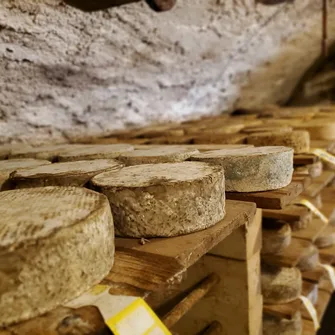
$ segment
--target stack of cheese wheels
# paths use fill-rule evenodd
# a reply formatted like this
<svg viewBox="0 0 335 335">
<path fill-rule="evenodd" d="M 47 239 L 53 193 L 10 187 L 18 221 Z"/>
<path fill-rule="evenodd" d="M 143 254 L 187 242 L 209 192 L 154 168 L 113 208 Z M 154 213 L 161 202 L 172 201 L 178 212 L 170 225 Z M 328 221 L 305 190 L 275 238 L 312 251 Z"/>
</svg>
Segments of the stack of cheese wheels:
<svg viewBox="0 0 335 335">
<path fill-rule="evenodd" d="M 143 164 L 171 163 L 184 161 L 193 155 L 200 152 L 196 149 L 191 149 L 180 146 L 160 146 L 160 147 L 144 150 L 137 150 L 126 153 L 120 155 L 118 159 L 127 166 Z"/>
<path fill-rule="evenodd" d="M 0 326 L 4 326 L 34 317 L 49 311 L 57 306 L 73 299 L 101 281 L 109 272 L 113 264 L 114 256 L 114 234 L 113 219 L 108 201 L 104 195 L 95 192 L 84 188 L 66 187 L 46 187 L 6 191 L 0 193 L 0 206 L 1 234 L 0 245 L 1 249 L 0 258 L 1 269 L 0 276 Z"/>
<path fill-rule="evenodd" d="M 306 122 L 302 122 L 297 124 L 293 124 L 295 129 L 300 129 L 307 130 L 310 134 L 312 140 L 334 140 L 335 138 L 335 120 L 321 119 L 317 119 Z"/>
<path fill-rule="evenodd" d="M 84 146 L 80 148 L 75 148 L 59 154 L 57 158 L 59 162 L 74 161 L 88 160 L 101 159 L 110 159 L 119 157 L 123 153 L 134 150 L 133 146 L 126 144 L 111 144 L 109 145 L 90 145 Z"/>
<path fill-rule="evenodd" d="M 263 317 L 263 335 L 301 335 L 303 330 L 303 324 L 301 316 L 301 312 L 299 311 L 294 314 L 290 319 L 282 318 L 277 316 L 266 314 Z"/>
<path fill-rule="evenodd" d="M 187 162 L 179 163 L 151 164 L 138 165 L 124 168 L 116 172 L 107 172 L 96 176 L 92 179 L 93 187 L 103 192 L 109 198 L 114 218 L 116 232 L 119 236 L 140 237 L 167 237 L 185 234 L 208 228 L 223 219 L 225 214 L 225 190 L 223 169 L 219 166 L 213 166 L 205 163 Z"/>
<path fill-rule="evenodd" d="M 294 152 L 297 154 L 304 153 L 308 153 L 310 150 L 310 137 L 308 131 L 291 131 L 293 132 L 287 131 L 289 132 L 271 132 L 255 133 L 251 135 L 247 138 L 247 143 L 252 144 L 256 146 L 262 146 L 266 145 L 271 146 L 285 146 L 293 148 Z"/>
<path fill-rule="evenodd" d="M 10 178 L 11 182 L 17 188 L 39 187 L 48 186 L 83 186 L 92 178 L 96 175 L 108 171 L 116 171 L 122 167 L 120 163 L 111 159 L 100 159 L 98 160 L 84 161 L 57 163 L 32 168 L 22 169 L 13 173 Z"/>
<path fill-rule="evenodd" d="M 261 278 L 262 292 L 265 304 L 281 304 L 290 302 L 296 299 L 301 295 L 302 289 L 302 278 L 300 270 L 296 268 L 280 267 L 264 264 L 262 266 Z"/>
<path fill-rule="evenodd" d="M 219 165 L 223 167 L 225 172 L 226 186 L 226 191 L 233 192 L 252 192 L 278 189 L 286 186 L 292 181 L 293 167 L 293 149 L 285 147 L 260 147 L 258 148 L 235 149 L 227 150 L 220 150 L 205 152 L 191 157 L 191 160 L 206 162 Z"/>
<path fill-rule="evenodd" d="M 46 160 L 28 159 L 11 159 L 13 160 L 8 160 L 0 161 L 0 189 L 5 189 L 13 187 L 10 185 L 6 185 L 10 174 L 17 170 L 32 167 L 43 166 L 52 164 L 50 162 Z"/>
<path fill-rule="evenodd" d="M 262 254 L 277 254 L 281 252 L 290 245 L 292 234 L 290 225 L 284 222 L 280 221 L 274 221 L 270 224 L 265 224 L 263 221 L 263 227 L 262 232 L 263 236 L 262 241 L 262 251 L 261 249 Z"/>
</svg>

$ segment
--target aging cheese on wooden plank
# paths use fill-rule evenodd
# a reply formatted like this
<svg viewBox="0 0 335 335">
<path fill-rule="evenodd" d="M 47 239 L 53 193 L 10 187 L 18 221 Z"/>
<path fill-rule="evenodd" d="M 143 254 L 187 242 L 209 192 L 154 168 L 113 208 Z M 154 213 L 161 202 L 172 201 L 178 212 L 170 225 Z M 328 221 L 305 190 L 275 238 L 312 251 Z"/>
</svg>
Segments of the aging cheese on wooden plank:
<svg viewBox="0 0 335 335">
<path fill-rule="evenodd" d="M 192 156 L 189 160 L 201 161 L 219 165 L 223 167 L 225 172 L 226 186 L 226 191 L 233 192 L 252 192 L 278 189 L 286 186 L 292 181 L 293 167 L 293 149 L 285 147 L 260 147 L 258 148 L 251 148 L 231 150 L 223 150 L 211 151 Z"/>
<path fill-rule="evenodd" d="M 69 300 L 73 299 L 101 281 L 108 273 L 113 265 L 114 253 L 114 237 L 113 220 L 108 201 L 105 196 L 84 188 L 66 187 L 44 187 L 0 192 L 0 218 L 1 222 L 0 237 L 0 262 L 1 266 L 0 275 L 0 326 L 4 326 L 34 317 L 42 314 Z"/>
<path fill-rule="evenodd" d="M 75 148 L 79 148 L 86 145 L 74 144 L 63 144 L 59 145 L 53 145 L 37 147 L 28 148 L 26 147 L 21 148 L 13 149 L 9 157 L 10 158 L 29 158 L 44 159 L 52 161 L 54 161 L 59 154 L 68 150 L 72 150 Z"/>
<path fill-rule="evenodd" d="M 296 154 L 303 153 L 308 153 L 310 150 L 310 137 L 308 131 L 294 131 L 292 132 L 275 132 L 273 133 L 269 132 L 259 133 L 255 133 L 251 135 L 247 138 L 247 143 L 252 144 L 256 146 L 285 146 L 293 148 Z"/>
<path fill-rule="evenodd" d="M 263 317 L 263 335 L 302 335 L 303 328 L 303 324 L 300 312 L 297 312 L 291 319 L 279 318 L 281 317 L 265 314 Z"/>
<path fill-rule="evenodd" d="M 325 229 L 325 230 L 321 232 L 321 233 L 316 239 L 314 242 L 315 245 L 319 248 L 325 248 L 333 246 L 335 243 L 335 229 L 332 225 L 328 225 Z"/>
<path fill-rule="evenodd" d="M 60 162 L 73 161 L 87 160 L 102 159 L 108 159 L 115 158 L 119 157 L 122 153 L 128 152 L 134 150 L 133 146 L 126 144 L 112 144 L 108 145 L 89 145 L 76 149 L 72 150 L 68 150 L 68 151 L 57 156 Z"/>
<path fill-rule="evenodd" d="M 116 171 L 123 166 L 115 160 L 101 159 L 99 160 L 70 162 L 60 163 L 56 163 L 48 165 L 24 169 L 17 171 L 11 175 L 10 179 L 16 188 L 38 187 L 49 186 L 83 186 L 92 178 L 96 175 L 106 171 Z"/>
<path fill-rule="evenodd" d="M 251 134 L 255 133 L 272 132 L 270 133 L 276 132 L 274 133 L 288 132 L 293 131 L 293 128 L 288 126 L 264 126 L 266 125 L 262 126 L 247 127 L 242 130 L 243 133 Z"/>
<path fill-rule="evenodd" d="M 127 166 L 133 165 L 146 164 L 168 163 L 179 162 L 184 161 L 193 155 L 200 152 L 196 149 L 190 149 L 180 146 L 161 146 L 156 148 L 141 150 L 137 150 L 122 154 L 117 158 Z"/>
<path fill-rule="evenodd" d="M 212 226 L 224 218 L 225 212 L 225 196 L 224 173 L 220 166 L 212 166 L 205 163 L 187 162 L 179 163 L 149 164 L 126 167 L 117 172 L 108 172 L 95 176 L 92 180 L 93 186 L 104 193 L 109 198 L 114 218 L 116 232 L 119 236 L 140 237 L 165 237 L 181 235 L 204 229 Z"/>
<path fill-rule="evenodd" d="M 301 295 L 302 287 L 302 278 L 300 270 L 296 268 L 278 267 L 265 264 L 267 265 L 262 265 L 261 280 L 262 293 L 264 300 L 264 304 L 282 304 L 290 302 L 296 299 Z"/>
<path fill-rule="evenodd" d="M 262 235 L 262 251 L 261 249 L 262 254 L 277 254 L 281 252 L 290 245 L 291 241 L 291 229 L 290 225 L 286 223 L 281 221 L 274 221 L 269 224 L 263 223 Z"/>
<path fill-rule="evenodd" d="M 301 271 L 306 271 L 315 269 L 318 266 L 319 262 L 319 252 L 317 248 L 313 245 L 311 244 L 307 249 L 306 247 L 301 257 L 297 266 Z"/>
<path fill-rule="evenodd" d="M 294 128 L 299 129 L 301 129 L 309 131 L 312 140 L 334 140 L 335 138 L 335 121 L 329 120 L 317 119 L 306 122 L 302 122 L 294 125 Z"/>
<path fill-rule="evenodd" d="M 5 188 L 5 184 L 9 177 L 11 173 L 17 170 L 26 168 L 42 166 L 48 165 L 52 164 L 50 162 L 46 160 L 28 159 L 10 159 L 12 160 L 8 160 L 0 161 L 0 190 L 3 190 L 9 188 L 13 188 L 9 185 L 8 184 Z"/>
</svg>

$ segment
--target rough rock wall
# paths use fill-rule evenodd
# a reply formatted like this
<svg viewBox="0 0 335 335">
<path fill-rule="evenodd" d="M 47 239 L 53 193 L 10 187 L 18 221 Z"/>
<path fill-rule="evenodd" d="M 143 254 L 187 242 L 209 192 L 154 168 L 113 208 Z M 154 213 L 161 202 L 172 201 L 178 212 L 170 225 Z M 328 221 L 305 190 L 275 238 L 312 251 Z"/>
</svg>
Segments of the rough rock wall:
<svg viewBox="0 0 335 335">
<path fill-rule="evenodd" d="M 0 0 L 0 142 L 25 141 L 37 143 L 55 141 L 61 142 L 85 136 L 106 135 L 115 129 L 161 121 L 186 119 L 219 112 L 238 106 L 255 106 L 265 103 L 282 102 L 288 98 L 298 79 L 320 52 L 321 0 L 296 0 L 294 5 L 288 4 L 273 6 L 255 5 L 255 0 L 180 0 L 174 10 L 160 14 L 150 11 L 146 5 L 138 3 L 91 14 L 81 12 L 63 5 L 60 0 Z M 334 0 L 329 14 L 330 35 L 335 37 L 335 17 Z"/>
</svg>

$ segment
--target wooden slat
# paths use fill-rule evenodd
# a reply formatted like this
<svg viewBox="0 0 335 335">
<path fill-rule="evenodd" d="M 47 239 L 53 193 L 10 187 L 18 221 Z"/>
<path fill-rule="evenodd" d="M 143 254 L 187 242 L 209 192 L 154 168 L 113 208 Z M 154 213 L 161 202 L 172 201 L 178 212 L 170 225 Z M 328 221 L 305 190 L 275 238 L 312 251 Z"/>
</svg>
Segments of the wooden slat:
<svg viewBox="0 0 335 335">
<path fill-rule="evenodd" d="M 255 204 L 228 200 L 226 203 L 226 217 L 216 225 L 208 229 L 187 235 L 169 238 L 161 238 L 151 239 L 142 246 L 138 239 L 116 238 L 116 246 L 150 253 L 153 257 L 157 255 L 168 257 L 176 263 L 185 267 L 189 267 L 226 237 L 234 230 L 244 224 L 251 222 L 256 212 L 256 208 Z"/>
<path fill-rule="evenodd" d="M 312 184 L 306 188 L 304 192 L 303 191 L 302 196 L 306 195 L 310 197 L 314 197 L 318 195 L 334 178 L 335 177 L 335 173 L 332 171 L 323 171 L 321 175 L 321 176 L 318 177 L 313 179 Z"/>
<path fill-rule="evenodd" d="M 288 205 L 295 199 L 303 192 L 304 188 L 303 183 L 294 181 L 287 186 L 278 190 L 261 192 L 245 193 L 230 192 L 226 192 L 226 198 L 232 200 L 237 200 L 256 203 L 258 208 L 269 209 L 283 209 Z"/>
<path fill-rule="evenodd" d="M 302 272 L 302 277 L 305 281 L 306 280 L 316 283 L 319 283 L 322 278 L 324 277 L 325 273 L 325 272 L 324 268 L 320 267 L 318 267 L 312 270 Z"/>
<path fill-rule="evenodd" d="M 292 236 L 296 238 L 303 239 L 312 242 L 314 242 L 318 236 L 320 236 L 327 226 L 327 223 L 326 223 L 321 220 L 315 217 L 312 221 L 306 228 L 298 230 L 292 231 Z"/>
<path fill-rule="evenodd" d="M 284 208 L 280 210 L 272 210 L 264 209 L 263 212 L 263 217 L 273 219 L 286 221 L 286 222 L 290 223 L 310 221 L 311 213 L 309 209 L 307 207 L 294 205 L 289 205 Z"/>
<path fill-rule="evenodd" d="M 300 166 L 301 165 L 307 165 L 312 164 L 320 160 L 319 159 L 319 158 L 313 154 L 300 154 L 298 155 L 294 155 L 294 165 Z"/>
</svg>

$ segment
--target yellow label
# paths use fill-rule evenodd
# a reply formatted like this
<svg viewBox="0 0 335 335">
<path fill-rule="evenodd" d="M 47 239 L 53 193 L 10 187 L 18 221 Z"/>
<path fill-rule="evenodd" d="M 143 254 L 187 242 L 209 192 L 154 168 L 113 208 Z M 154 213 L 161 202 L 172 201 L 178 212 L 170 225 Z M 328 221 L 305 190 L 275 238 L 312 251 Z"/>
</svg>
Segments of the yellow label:
<svg viewBox="0 0 335 335">
<path fill-rule="evenodd" d="M 335 272 L 334 268 L 327 264 L 320 264 L 321 267 L 325 269 L 332 284 L 333 288 L 334 291 L 335 289 Z"/>
<path fill-rule="evenodd" d="M 316 331 L 320 328 L 320 324 L 318 318 L 317 312 L 314 306 L 310 300 L 306 297 L 302 296 L 299 297 L 303 303 L 306 309 L 310 315 L 312 319 L 314 326 L 314 327 Z"/>
<path fill-rule="evenodd" d="M 325 223 L 327 224 L 329 223 L 329 219 L 318 209 L 309 201 L 305 199 L 299 200 L 296 204 L 305 206 L 306 207 L 309 209 L 319 218 Z"/>
<path fill-rule="evenodd" d="M 106 325 L 111 329 L 114 335 L 172 335 L 169 331 L 143 299 L 139 298 L 124 309 L 119 313 L 106 321 Z"/>
<path fill-rule="evenodd" d="M 335 166 L 335 156 L 332 155 L 325 150 L 321 149 L 312 149 L 311 152 L 312 153 L 317 156 L 321 159 L 328 163 L 329 163 Z"/>
</svg>

